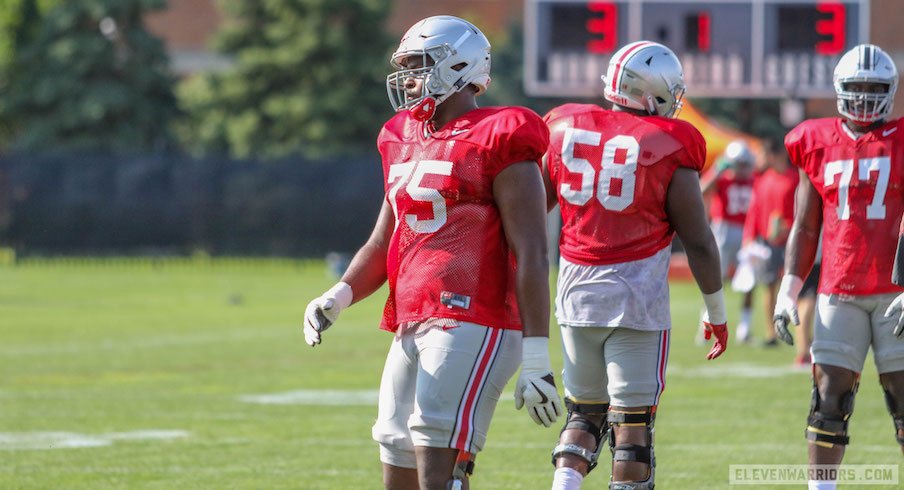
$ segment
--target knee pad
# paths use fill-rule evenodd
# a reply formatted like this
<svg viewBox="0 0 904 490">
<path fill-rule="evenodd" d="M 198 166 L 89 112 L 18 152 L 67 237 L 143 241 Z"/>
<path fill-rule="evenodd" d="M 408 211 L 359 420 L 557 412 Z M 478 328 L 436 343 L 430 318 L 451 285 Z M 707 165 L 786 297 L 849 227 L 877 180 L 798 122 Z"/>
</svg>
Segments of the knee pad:
<svg viewBox="0 0 904 490">
<path fill-rule="evenodd" d="M 649 476 L 643 481 L 634 481 L 618 482 L 610 480 L 609 486 L 610 490 L 652 490 L 654 486 L 655 464 L 655 457 L 653 449 L 654 436 L 655 406 L 651 406 L 642 411 L 632 411 L 610 410 L 608 417 L 609 429 L 609 443 L 613 458 L 613 463 L 620 461 L 631 461 L 648 464 L 650 468 Z M 645 427 L 647 434 L 648 445 L 644 446 L 633 444 L 620 444 L 617 440 L 615 428 L 620 426 L 638 426 Z"/>
<path fill-rule="evenodd" d="M 559 435 L 567 430 L 581 430 L 594 436 L 596 447 L 592 450 L 577 444 L 569 443 L 565 444 L 561 443 L 552 450 L 552 464 L 556 466 L 556 461 L 562 454 L 573 454 L 588 462 L 588 473 L 596 467 L 603 439 L 607 434 L 608 425 L 606 419 L 609 408 L 609 403 L 591 404 L 587 403 L 579 404 L 570 399 L 566 398 L 565 403 L 568 414 L 566 422 Z M 598 426 L 587 416 L 595 416 L 602 417 L 602 425 Z"/>
<path fill-rule="evenodd" d="M 895 436 L 896 440 L 900 445 L 904 446 L 904 413 L 899 413 L 897 404 L 891 392 L 883 387 L 883 392 L 884 390 L 886 404 L 891 415 L 895 426 Z M 900 408 L 904 411 L 904 406 Z"/>
<path fill-rule="evenodd" d="M 808 425 L 805 434 L 808 440 L 816 445 L 829 448 L 839 445 L 844 446 L 849 444 L 849 438 L 847 434 L 848 422 L 854 407 L 854 401 L 859 384 L 859 377 L 857 377 L 850 390 L 840 395 L 836 407 L 826 406 L 827 400 L 822 399 L 814 380 Z"/>
</svg>

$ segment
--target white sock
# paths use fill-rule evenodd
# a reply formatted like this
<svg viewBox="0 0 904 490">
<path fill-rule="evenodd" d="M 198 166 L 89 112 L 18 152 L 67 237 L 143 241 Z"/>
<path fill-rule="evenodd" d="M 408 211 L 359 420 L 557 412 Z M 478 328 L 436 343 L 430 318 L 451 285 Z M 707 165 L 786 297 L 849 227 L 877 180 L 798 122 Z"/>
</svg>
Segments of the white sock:
<svg viewBox="0 0 904 490">
<path fill-rule="evenodd" d="M 750 334 L 750 327 L 751 311 L 748 309 L 743 309 L 741 315 L 741 319 L 737 326 L 736 331 L 736 335 L 740 340 L 744 340 L 748 338 Z"/>
<path fill-rule="evenodd" d="M 554 473 L 554 479 L 552 485 L 552 490 L 579 490 L 581 487 L 583 475 L 575 469 L 567 467 L 563 467 L 561 468 L 557 468 Z"/>
<path fill-rule="evenodd" d="M 836 490 L 836 481 L 832 480 L 808 480 L 808 490 Z"/>
<path fill-rule="evenodd" d="M 740 324 L 742 325 L 749 326 L 751 322 L 752 317 L 752 313 L 751 309 L 743 309 L 741 315 L 741 319 Z"/>
</svg>

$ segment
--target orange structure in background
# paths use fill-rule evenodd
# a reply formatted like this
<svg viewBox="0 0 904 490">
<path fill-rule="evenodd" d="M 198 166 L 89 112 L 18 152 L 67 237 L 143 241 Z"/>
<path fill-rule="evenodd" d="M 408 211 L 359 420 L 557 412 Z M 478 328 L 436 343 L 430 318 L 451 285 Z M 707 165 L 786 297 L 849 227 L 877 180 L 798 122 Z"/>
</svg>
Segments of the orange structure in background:
<svg viewBox="0 0 904 490">
<path fill-rule="evenodd" d="M 744 140 L 758 158 L 765 158 L 763 142 L 759 139 L 735 129 L 726 127 L 710 119 L 685 100 L 684 104 L 678 118 L 689 122 L 699 130 L 705 139 L 707 151 L 705 168 L 703 172 L 707 171 L 716 159 L 722 154 L 729 143 L 738 139 Z M 687 263 L 684 253 L 676 253 L 672 255 L 669 274 L 669 279 L 679 281 L 692 281 L 693 277 Z"/>
<path fill-rule="evenodd" d="M 724 151 L 727 145 L 732 141 L 739 139 L 745 140 L 750 148 L 758 158 L 764 158 L 764 147 L 761 140 L 743 132 L 727 127 L 709 119 L 686 100 L 677 118 L 690 123 L 700 131 L 705 139 L 707 152 L 704 173 Z"/>
</svg>

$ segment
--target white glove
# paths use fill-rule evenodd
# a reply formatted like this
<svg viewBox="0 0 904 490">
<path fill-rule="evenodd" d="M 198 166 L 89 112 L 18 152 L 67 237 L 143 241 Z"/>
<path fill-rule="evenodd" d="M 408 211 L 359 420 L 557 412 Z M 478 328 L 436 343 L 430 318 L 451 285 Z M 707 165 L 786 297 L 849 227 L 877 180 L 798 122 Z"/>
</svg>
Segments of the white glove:
<svg viewBox="0 0 904 490">
<path fill-rule="evenodd" d="M 900 338 L 904 329 L 904 292 L 895 298 L 884 313 L 884 317 L 887 319 L 894 318 L 897 322 L 893 331 L 894 335 Z"/>
<path fill-rule="evenodd" d="M 311 301 L 307 306 L 304 318 L 303 329 L 306 343 L 313 347 L 321 342 L 321 333 L 330 327 L 338 318 L 340 312 L 351 304 L 353 297 L 352 289 L 347 283 L 339 282 L 319 297 Z"/>
<path fill-rule="evenodd" d="M 791 274 L 786 274 L 783 278 L 777 295 L 773 319 L 775 330 L 778 337 L 787 344 L 793 345 L 793 337 L 790 330 L 790 324 L 799 325 L 800 323 L 797 307 L 798 298 L 803 285 L 803 280 L 798 276 Z"/>
<path fill-rule="evenodd" d="M 525 337 L 523 341 L 522 364 L 520 374 L 516 384 L 514 397 L 516 410 L 526 406 L 529 414 L 536 424 L 550 427 L 562 412 L 561 401 L 556 388 L 548 354 L 548 337 Z"/>
</svg>

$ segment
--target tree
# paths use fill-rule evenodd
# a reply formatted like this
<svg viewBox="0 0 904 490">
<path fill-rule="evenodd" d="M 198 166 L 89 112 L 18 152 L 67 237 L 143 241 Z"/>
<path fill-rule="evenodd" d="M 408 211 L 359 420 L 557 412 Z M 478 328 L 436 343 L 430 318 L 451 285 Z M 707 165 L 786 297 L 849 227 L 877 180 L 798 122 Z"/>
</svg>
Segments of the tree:
<svg viewBox="0 0 904 490">
<path fill-rule="evenodd" d="M 61 1 L 59 0 L 0 0 L 0 69 L 4 69 L 12 62 L 16 48 L 31 40 L 36 32 L 39 25 L 41 16 Z"/>
<path fill-rule="evenodd" d="M 28 151 L 55 150 L 136 152 L 164 149 L 172 142 L 167 128 L 177 111 L 172 78 L 168 71 L 168 60 L 162 43 L 145 30 L 142 19 L 145 12 L 163 7 L 165 0 L 81 0 L 77 2 L 63 2 L 46 14 L 32 42 L 17 47 L 11 70 L 16 74 L 11 80 L 8 95 L 0 106 L 0 117 L 14 122 L 17 130 L 15 147 Z"/>
<path fill-rule="evenodd" d="M 180 99 L 189 116 L 179 133 L 186 146 L 200 153 L 228 153 L 237 157 L 257 156 L 267 158 L 299 153 L 313 156 L 358 151 L 371 151 L 378 131 L 391 112 L 384 87 L 392 41 L 382 29 L 390 3 L 380 0 L 221 0 L 221 6 L 229 19 L 216 39 L 216 49 L 236 60 L 233 69 L 224 73 L 203 75 L 189 80 L 180 87 Z"/>
<path fill-rule="evenodd" d="M 12 67 L 16 50 L 25 46 L 33 40 L 40 26 L 41 18 L 44 13 L 57 4 L 60 0 L 0 0 L 0 93 L 6 94 L 16 74 Z M 0 146 L 5 146 L 11 135 L 12 125 L 10 121 L 0 118 Z"/>
</svg>

